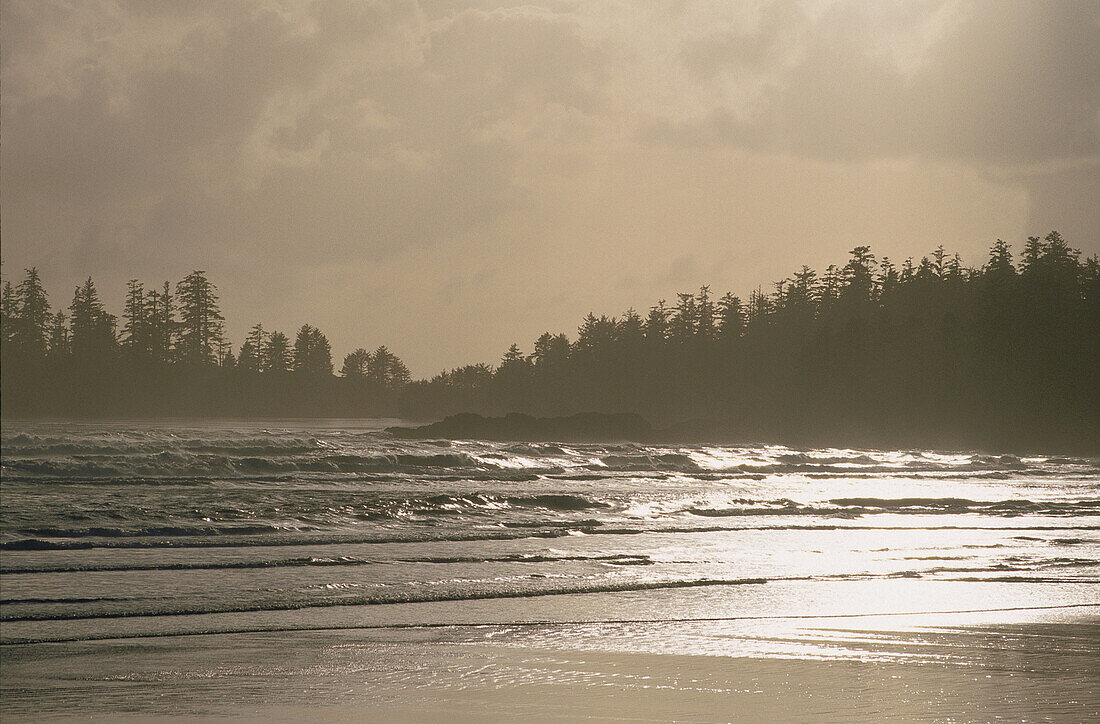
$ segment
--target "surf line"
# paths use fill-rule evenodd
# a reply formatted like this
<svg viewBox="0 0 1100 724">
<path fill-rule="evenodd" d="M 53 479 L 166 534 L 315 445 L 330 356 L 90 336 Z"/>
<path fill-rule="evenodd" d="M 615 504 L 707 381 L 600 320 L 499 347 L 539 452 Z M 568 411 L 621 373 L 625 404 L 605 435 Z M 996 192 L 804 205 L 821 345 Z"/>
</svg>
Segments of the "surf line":
<svg viewBox="0 0 1100 724">
<path fill-rule="evenodd" d="M 93 634 L 86 636 L 0 641 L 0 646 L 26 646 L 30 645 L 98 641 L 167 638 L 260 633 L 325 632 L 367 630 L 401 630 L 577 626 L 729 622 L 760 620 L 811 620 L 880 617 L 945 615 L 1085 608 L 1100 608 L 1100 602 L 1051 605 L 907 612 L 882 612 L 827 614 L 756 615 L 705 617 L 635 618 L 576 620 L 526 620 L 498 622 L 425 622 L 378 624 L 357 624 L 302 626 L 241 627 L 230 629 L 143 633 Z"/>
</svg>

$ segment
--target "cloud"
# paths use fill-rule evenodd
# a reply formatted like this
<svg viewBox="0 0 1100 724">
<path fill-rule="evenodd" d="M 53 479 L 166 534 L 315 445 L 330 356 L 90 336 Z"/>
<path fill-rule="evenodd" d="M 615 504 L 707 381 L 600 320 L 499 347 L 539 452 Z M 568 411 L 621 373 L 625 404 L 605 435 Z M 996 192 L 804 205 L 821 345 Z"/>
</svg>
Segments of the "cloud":
<svg viewBox="0 0 1100 724">
<path fill-rule="evenodd" d="M 744 113 L 744 99 L 726 96 L 697 121 L 679 122 L 656 118 L 646 138 L 687 143 L 720 143 L 746 148 L 785 151 L 803 156 L 839 160 L 918 157 L 1000 166 L 1019 166 L 1055 160 L 1078 159 L 1100 163 L 1100 77 L 1093 70 L 1100 65 L 1100 14 L 1092 4 L 1076 2 L 982 3 L 923 2 L 899 6 L 841 2 L 817 13 L 769 10 L 753 34 L 716 34 L 685 46 L 684 65 L 715 88 L 724 76 L 757 76 L 763 89 L 751 103 L 752 113 Z"/>
</svg>

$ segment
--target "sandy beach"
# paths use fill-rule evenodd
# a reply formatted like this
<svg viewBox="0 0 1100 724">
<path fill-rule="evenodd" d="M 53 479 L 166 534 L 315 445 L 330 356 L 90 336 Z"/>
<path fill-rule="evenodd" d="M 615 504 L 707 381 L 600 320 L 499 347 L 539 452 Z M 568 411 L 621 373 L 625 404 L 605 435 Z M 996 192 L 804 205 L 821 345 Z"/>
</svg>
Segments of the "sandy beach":
<svg viewBox="0 0 1100 724">
<path fill-rule="evenodd" d="M 1085 721 L 1100 716 L 1100 621 L 1088 620 L 1070 624 L 1035 624 L 875 633 L 866 639 L 864 660 L 759 658 L 523 648 L 505 645 L 417 640 L 406 631 L 389 635 L 354 631 L 239 634 L 6 646 L 2 649 L 4 721 L 146 721 L 164 718 L 216 721 L 685 721 L 995 721 Z M 877 654 L 913 651 L 913 659 L 873 660 Z M 831 632 L 857 641 L 861 633 L 854 630 Z"/>
</svg>

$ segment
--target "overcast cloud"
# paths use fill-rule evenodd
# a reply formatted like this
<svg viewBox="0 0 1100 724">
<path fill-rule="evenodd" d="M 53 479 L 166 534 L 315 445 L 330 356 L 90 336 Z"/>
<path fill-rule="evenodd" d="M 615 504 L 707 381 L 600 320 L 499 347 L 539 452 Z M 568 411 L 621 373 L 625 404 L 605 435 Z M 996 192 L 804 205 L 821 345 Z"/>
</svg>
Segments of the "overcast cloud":
<svg viewBox="0 0 1100 724">
<path fill-rule="evenodd" d="M 644 2 L 605 0 L 519 4 L 479 2 L 64 2 L 4 0 L 0 22 L 2 225 L 5 278 L 39 265 L 56 306 L 65 306 L 78 279 L 91 273 L 116 311 L 125 279 L 176 280 L 197 267 L 219 284 L 233 342 L 255 321 L 288 332 L 307 321 L 326 331 L 338 353 L 386 343 L 422 375 L 472 361 L 496 360 L 512 340 L 524 347 L 542 330 L 572 332 L 586 311 L 617 313 L 702 284 L 743 293 L 806 264 L 823 268 L 860 243 L 895 258 L 925 253 L 941 242 L 977 265 L 997 237 L 1016 243 L 1055 228 L 1088 254 L 1100 251 L 1100 6 L 1094 2 Z"/>
</svg>

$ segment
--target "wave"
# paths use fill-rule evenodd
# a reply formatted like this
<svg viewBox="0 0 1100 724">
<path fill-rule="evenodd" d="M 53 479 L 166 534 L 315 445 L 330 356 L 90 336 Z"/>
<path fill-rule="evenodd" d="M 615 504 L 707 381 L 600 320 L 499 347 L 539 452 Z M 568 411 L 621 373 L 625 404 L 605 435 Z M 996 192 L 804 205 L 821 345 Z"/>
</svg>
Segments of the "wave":
<svg viewBox="0 0 1100 724">
<path fill-rule="evenodd" d="M 379 559 L 348 556 L 307 556 L 268 560 L 203 562 L 199 561 L 138 564 L 70 564 L 0 568 L 0 574 L 8 575 L 64 573 L 225 570 L 312 567 L 348 567 L 400 563 L 451 564 L 520 563 L 592 562 L 620 566 L 649 566 L 655 563 L 647 554 L 617 554 L 589 555 L 513 554 L 494 556 L 442 556 L 404 557 L 392 559 Z"/>
<path fill-rule="evenodd" d="M 48 476 L 62 478 L 153 478 L 165 475 L 177 478 L 210 477 L 247 477 L 257 473 L 321 472 L 327 473 L 413 472 L 425 469 L 457 469 L 476 468 L 484 465 L 469 455 L 461 453 L 408 454 L 404 453 L 360 455 L 342 453 L 293 457 L 283 457 L 247 455 L 242 456 L 172 451 L 162 451 L 149 454 L 105 455 L 83 455 L 48 458 L 18 457 L 5 456 L 3 467 L 5 478 L 15 476 Z M 552 467 L 553 472 L 561 469 Z"/>
<path fill-rule="evenodd" d="M 124 528 L 97 526 L 82 528 L 37 527 L 18 529 L 21 534 L 44 538 L 108 538 L 196 536 L 237 535 L 258 535 L 285 532 L 286 528 L 270 525 L 226 525 L 224 526 L 152 526 L 136 528 Z"/>
<path fill-rule="evenodd" d="M 568 627 L 619 625 L 647 625 L 782 620 L 860 619 L 887 616 L 927 616 L 1083 609 L 1100 607 L 1100 602 L 1042 605 L 930 610 L 917 612 L 905 610 L 837 613 L 755 614 L 724 616 L 562 619 L 526 619 L 443 621 L 415 621 L 384 623 L 316 624 L 305 623 L 282 625 L 272 623 L 250 626 L 201 627 L 182 629 L 160 629 L 153 631 L 84 631 L 77 635 L 18 637 L 7 637 L 0 641 L 0 646 L 21 646 L 45 643 L 68 643 L 103 640 L 120 640 L 177 638 L 197 636 L 383 630 L 426 630 L 430 629 Z"/>
<path fill-rule="evenodd" d="M 488 494 L 440 494 L 417 497 L 380 497 L 359 493 L 341 493 L 334 498 L 324 497 L 319 505 L 314 499 L 266 504 L 260 510 L 252 498 L 238 498 L 229 510 L 219 504 L 221 521 L 211 520 L 207 506 L 157 516 L 173 522 L 158 525 L 147 521 L 150 516 L 144 507 L 137 510 L 89 512 L 87 507 L 53 515 L 61 520 L 83 522 L 91 518 L 118 520 L 134 517 L 140 519 L 133 525 L 83 525 L 69 526 L 58 524 L 11 528 L 9 532 L 32 539 L 58 539 L 173 537 L 257 536 L 287 533 L 298 533 L 356 527 L 366 521 L 437 520 L 451 516 L 497 516 L 501 526 L 527 526 L 532 523 L 521 519 L 531 511 L 548 511 L 552 513 L 572 513 L 611 508 L 610 504 L 594 498 L 573 494 L 494 495 Z M 542 521 L 536 524 L 551 526 L 558 524 L 597 526 L 601 521 L 588 520 Z M 279 518 L 279 523 L 253 522 L 258 518 Z M 180 520 L 202 519 L 188 525 Z"/>
<path fill-rule="evenodd" d="M 236 605 L 178 605 L 167 604 L 161 608 L 148 608 L 129 611 L 102 611 L 94 613 L 85 611 L 30 611 L 23 613 L 0 613 L 0 622 L 78 620 L 192 615 L 290 610 L 344 606 L 356 606 L 527 598 L 566 595 L 627 592 L 721 586 L 762 585 L 770 581 L 765 578 L 719 579 L 702 578 L 685 580 L 600 582 L 565 585 L 555 584 L 542 588 L 455 592 L 436 591 L 432 592 L 396 591 L 355 596 L 343 595 L 339 598 L 288 601 L 242 602 Z"/>
<path fill-rule="evenodd" d="M 437 533 L 427 530 L 394 535 L 389 529 L 366 535 L 349 533 L 305 534 L 284 532 L 263 536 L 241 537 L 228 536 L 161 538 L 140 538 L 122 537 L 87 540 L 53 540 L 41 538 L 17 538 L 0 542 L 0 550 L 21 551 L 82 550 L 95 549 L 230 548 L 448 542 L 536 539 L 550 539 L 568 536 L 575 532 L 596 535 L 682 534 L 752 531 L 846 531 L 861 530 L 894 531 L 1045 531 L 1057 533 L 1072 531 L 1099 531 L 1100 524 L 1065 525 L 884 525 L 812 523 L 800 524 L 726 526 L 719 525 L 643 527 L 618 527 L 591 520 L 574 521 L 533 521 L 492 530 L 452 531 Z"/>
<path fill-rule="evenodd" d="M 540 475 L 681 474 L 704 478 L 798 474 L 810 476 L 941 476 L 967 478 L 994 478 L 1015 475 L 1096 475 L 1100 470 L 1096 460 L 1067 458 L 1019 458 L 1014 456 L 954 455 L 828 451 L 822 452 L 779 451 L 769 448 L 664 448 L 639 445 L 578 445 L 569 447 L 548 443 L 499 444 L 470 442 L 459 449 L 423 441 L 396 441 L 376 434 L 323 436 L 302 434 L 278 436 L 229 432 L 214 436 L 128 431 L 119 434 L 84 436 L 17 434 L 3 437 L 2 477 L 20 480 L 195 478 L 246 478 L 257 474 L 294 473 L 379 473 L 441 471 L 495 471 L 502 474 L 518 470 Z"/>
<path fill-rule="evenodd" d="M 993 501 L 977 501 L 961 498 L 913 498 L 889 499 L 873 498 L 838 498 L 829 500 L 826 505 L 803 504 L 787 499 L 764 501 L 737 499 L 733 507 L 713 508 L 689 507 L 684 511 L 698 516 L 711 517 L 810 515 L 830 517 L 850 517 L 885 513 L 926 514 L 979 514 L 1003 517 L 1013 517 L 1021 515 L 1065 516 L 1090 515 L 1100 512 L 1100 500 L 1056 501 L 1033 501 L 1024 499 Z"/>
<path fill-rule="evenodd" d="M 181 603 L 173 598 L 153 598 L 139 597 L 127 599 L 108 597 L 97 599 L 15 599 L 2 601 L 8 607 L 48 603 L 58 605 L 78 603 L 86 607 L 67 610 L 46 610 L 0 611 L 0 621 L 8 622 L 92 620 L 280 611 L 351 606 L 393 605 L 460 601 L 495 600 L 571 595 L 635 592 L 677 589 L 772 584 L 776 583 L 916 579 L 931 575 L 942 581 L 997 583 L 1055 583 L 1100 584 L 1100 579 L 1069 576 L 1029 575 L 1002 572 L 1012 568 L 944 568 L 884 573 L 866 573 L 734 578 L 699 578 L 666 580 L 580 581 L 574 580 L 563 582 L 548 578 L 527 579 L 527 588 L 464 590 L 377 590 L 362 594 L 350 594 L 342 588 L 338 596 L 323 598 L 315 597 L 275 600 L 242 600 L 224 603 L 205 602 Z M 120 601 L 136 604 L 128 609 L 107 608 L 88 610 L 87 605 L 116 603 Z M 993 575 L 959 576 L 960 573 L 989 573 Z M 946 577 L 939 573 L 957 574 Z"/>
</svg>

